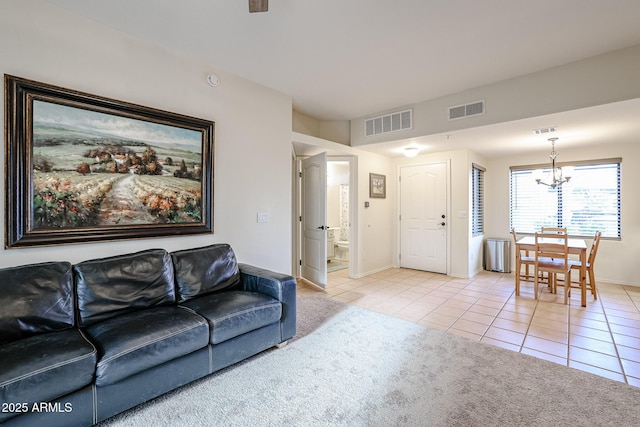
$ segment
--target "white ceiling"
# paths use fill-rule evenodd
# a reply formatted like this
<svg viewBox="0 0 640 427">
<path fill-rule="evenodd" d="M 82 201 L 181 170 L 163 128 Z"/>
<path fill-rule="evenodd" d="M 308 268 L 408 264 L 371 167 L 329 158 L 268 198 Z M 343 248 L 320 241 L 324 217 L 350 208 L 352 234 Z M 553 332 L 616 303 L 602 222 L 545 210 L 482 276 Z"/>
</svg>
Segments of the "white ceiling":
<svg viewBox="0 0 640 427">
<path fill-rule="evenodd" d="M 640 0 L 271 0 L 267 13 L 248 13 L 248 0 L 112 0 L 106 1 L 48 0 L 53 3 L 134 36 L 182 53 L 215 67 L 291 95 L 295 109 L 322 120 L 349 120 L 542 70 L 640 43 Z M 640 119 L 622 123 L 620 111 L 614 105 L 589 111 L 557 116 L 538 126 L 532 123 L 514 123 L 458 132 L 449 136 L 447 146 L 473 147 L 484 133 L 491 135 L 491 144 L 482 144 L 481 154 L 500 153 L 514 126 L 541 127 L 555 125 L 586 136 L 586 143 L 595 141 L 592 134 L 625 130 L 620 139 L 639 134 Z M 445 143 L 447 135 L 436 135 L 414 142 L 431 148 Z M 369 149 L 390 155 L 397 155 L 396 144 L 377 144 Z M 640 101 L 621 104 L 628 116 L 639 117 Z M 607 125 L 614 117 L 615 129 Z"/>
</svg>

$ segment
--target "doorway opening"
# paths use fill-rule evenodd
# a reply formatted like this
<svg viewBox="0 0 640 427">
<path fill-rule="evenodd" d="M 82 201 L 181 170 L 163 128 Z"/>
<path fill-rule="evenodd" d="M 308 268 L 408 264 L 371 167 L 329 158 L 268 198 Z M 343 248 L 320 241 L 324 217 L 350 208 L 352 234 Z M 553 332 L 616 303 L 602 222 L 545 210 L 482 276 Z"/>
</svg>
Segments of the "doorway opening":
<svg viewBox="0 0 640 427">
<path fill-rule="evenodd" d="M 349 268 L 350 248 L 350 229 L 351 225 L 350 208 L 350 181 L 349 162 L 341 160 L 327 160 L 327 272 L 330 273 Z"/>
<path fill-rule="evenodd" d="M 295 217 L 299 219 L 294 227 L 295 243 L 294 254 L 296 254 L 294 269 L 297 273 L 297 277 L 310 284 L 326 289 L 329 272 L 353 278 L 357 270 L 357 199 L 357 156 L 342 156 L 326 157 L 326 151 L 310 156 L 295 156 L 296 183 L 294 191 L 295 197 Z M 316 175 L 315 170 L 322 172 Z M 318 166 L 311 168 L 314 163 Z"/>
</svg>

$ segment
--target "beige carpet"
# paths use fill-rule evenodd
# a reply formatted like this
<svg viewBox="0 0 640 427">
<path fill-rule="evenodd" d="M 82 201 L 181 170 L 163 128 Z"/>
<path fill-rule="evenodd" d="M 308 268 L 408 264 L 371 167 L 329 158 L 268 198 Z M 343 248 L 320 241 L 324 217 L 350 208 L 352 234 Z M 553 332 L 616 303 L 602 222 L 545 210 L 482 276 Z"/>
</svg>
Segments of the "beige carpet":
<svg viewBox="0 0 640 427">
<path fill-rule="evenodd" d="M 244 362 L 177 390 L 105 422 L 104 426 L 344 426 L 607 426 L 640 426 L 640 389 L 522 354 L 482 344 L 360 308 L 341 304 L 318 295 L 299 296 L 298 335 L 287 347 L 267 351 Z"/>
</svg>

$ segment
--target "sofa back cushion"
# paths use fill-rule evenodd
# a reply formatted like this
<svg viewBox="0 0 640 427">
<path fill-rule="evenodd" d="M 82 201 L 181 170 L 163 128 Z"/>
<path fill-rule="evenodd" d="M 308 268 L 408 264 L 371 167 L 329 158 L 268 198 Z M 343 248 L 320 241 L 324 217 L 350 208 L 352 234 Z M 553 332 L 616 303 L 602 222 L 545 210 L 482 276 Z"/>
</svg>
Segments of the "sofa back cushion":
<svg viewBox="0 0 640 427">
<path fill-rule="evenodd" d="M 200 295 L 216 291 L 240 288 L 240 274 L 236 257 L 232 248 L 227 244 L 216 244 L 205 247 L 178 251 L 171 253 L 174 265 L 177 295 L 179 303 Z"/>
<path fill-rule="evenodd" d="M 74 326 L 74 303 L 72 270 L 70 262 L 48 262 L 3 269 L 0 270 L 0 344 L 2 344 L 46 332 L 63 330 Z"/>
<path fill-rule="evenodd" d="M 135 253 L 85 261 L 74 266 L 78 304 L 79 325 L 84 327 L 117 315 L 150 307 L 175 303 L 175 294 L 173 272 L 173 267 L 170 255 L 164 249 L 153 249 Z"/>
</svg>

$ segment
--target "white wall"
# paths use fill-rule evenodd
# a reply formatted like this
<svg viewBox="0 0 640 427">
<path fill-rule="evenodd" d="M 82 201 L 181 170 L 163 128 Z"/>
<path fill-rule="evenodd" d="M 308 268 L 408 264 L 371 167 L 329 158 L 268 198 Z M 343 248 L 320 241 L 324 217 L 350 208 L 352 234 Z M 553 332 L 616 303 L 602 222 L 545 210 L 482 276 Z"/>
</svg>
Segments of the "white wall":
<svg viewBox="0 0 640 427">
<path fill-rule="evenodd" d="M 358 157 L 358 210 L 360 243 L 359 249 L 360 272 L 362 276 L 393 267 L 394 263 L 395 246 L 396 202 L 396 171 L 390 158 L 363 152 Z M 370 173 L 386 175 L 386 198 L 369 198 L 369 177 Z M 369 201 L 369 207 L 364 207 L 364 203 Z"/>
<path fill-rule="evenodd" d="M 23 0 L 0 2 L 0 72 L 111 98 L 215 121 L 214 234 L 169 238 L 148 239 L 10 250 L 0 250 L 0 267 L 52 260 L 68 260 L 72 262 L 157 247 L 173 250 L 223 242 L 229 242 L 235 250 L 239 260 L 283 272 L 291 272 L 291 150 L 292 104 L 288 96 L 228 74 L 202 63 L 194 62 L 176 53 L 137 40 L 61 9 L 41 0 Z M 220 77 L 221 83 L 216 89 L 207 85 L 205 77 L 213 71 Z M 270 223 L 257 224 L 256 212 L 269 212 Z M 0 228 L 4 237 L 5 213 L 3 209 Z M 0 183 L 4 189 L 4 175 Z"/>
<path fill-rule="evenodd" d="M 351 157 L 356 159 L 349 173 L 357 178 L 357 186 L 351 180 L 349 189 L 351 201 L 355 199 L 355 203 L 350 205 L 350 210 L 354 212 L 356 227 L 352 224 L 352 234 L 355 230 L 355 239 L 350 240 L 350 250 L 356 254 L 355 258 L 350 258 L 350 269 L 353 277 L 361 277 L 393 267 L 393 255 L 395 251 L 396 197 L 394 180 L 395 172 L 392 159 L 323 139 L 300 133 L 293 132 L 292 141 L 314 147 L 313 155 L 322 152 L 327 152 L 329 160 L 344 160 Z M 369 199 L 369 173 L 383 174 L 387 176 L 387 197 L 383 199 Z M 371 205 L 367 208 L 363 207 L 367 200 Z"/>
<path fill-rule="evenodd" d="M 408 106 L 399 106 L 390 110 L 372 114 L 373 117 L 409 108 L 413 109 L 413 129 L 367 137 L 364 134 L 364 117 L 351 121 L 351 145 L 357 146 L 430 135 L 494 124 L 632 99 L 640 97 L 640 44 L 632 47 L 589 58 L 562 66 L 467 90 L 454 94 Z M 485 114 L 461 120 L 448 120 L 448 107 L 484 100 L 486 103 Z"/>
<path fill-rule="evenodd" d="M 292 114 L 292 130 L 303 134 L 312 136 L 320 138 L 320 122 L 319 120 L 300 112 L 293 109 Z"/>
<path fill-rule="evenodd" d="M 564 162 L 571 161 L 622 157 L 621 176 L 621 222 L 622 238 L 618 240 L 602 240 L 598 252 L 594 269 L 597 281 L 623 284 L 640 285 L 640 278 L 637 273 L 636 264 L 640 258 L 640 192 L 637 187 L 640 182 L 640 144 L 617 144 L 613 141 L 604 141 L 600 146 L 574 150 L 558 150 L 559 158 Z M 492 237 L 511 238 L 509 226 L 509 166 L 544 163 L 548 156 L 548 152 L 541 152 L 537 155 L 532 155 L 487 159 L 485 178 L 485 217 L 486 233 Z"/>
<path fill-rule="evenodd" d="M 346 120 L 338 121 L 329 121 L 319 120 L 295 110 L 292 113 L 292 128 L 294 132 L 300 133 L 329 141 L 346 145 L 350 145 L 351 127 L 350 121 Z"/>
</svg>

